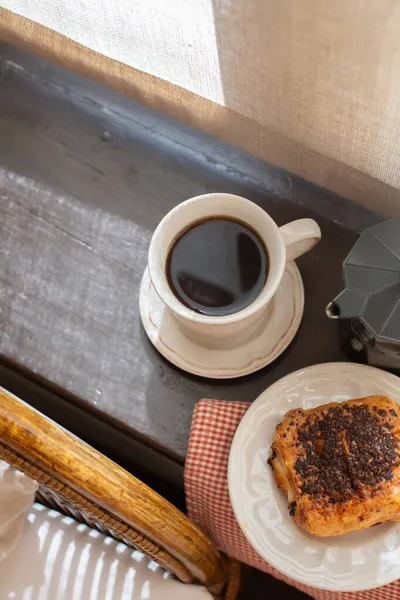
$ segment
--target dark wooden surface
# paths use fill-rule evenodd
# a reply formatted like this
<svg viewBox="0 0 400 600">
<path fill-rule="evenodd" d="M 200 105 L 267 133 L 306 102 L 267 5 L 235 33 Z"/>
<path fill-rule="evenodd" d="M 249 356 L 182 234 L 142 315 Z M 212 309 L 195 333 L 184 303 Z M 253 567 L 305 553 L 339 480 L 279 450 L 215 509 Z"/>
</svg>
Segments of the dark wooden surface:
<svg viewBox="0 0 400 600">
<path fill-rule="evenodd" d="M 0 332 L 1 382 L 79 435 L 124 461 L 128 459 L 180 486 L 194 405 L 202 397 L 252 401 L 273 381 L 302 366 L 345 358 L 338 347 L 336 325 L 325 317 L 324 307 L 341 288 L 341 262 L 356 239 L 357 233 L 381 217 L 266 164 L 230 146 L 32 56 L 3 45 L 0 58 Z M 296 339 L 287 351 L 270 366 L 247 378 L 220 382 L 193 377 L 172 367 L 152 347 L 142 329 L 138 313 L 138 291 L 151 235 L 159 220 L 176 204 L 192 196 L 213 190 L 241 194 L 265 208 L 281 224 L 300 217 L 314 217 L 321 226 L 323 239 L 314 251 L 298 261 L 307 293 L 304 319 Z"/>
<path fill-rule="evenodd" d="M 248 577 L 244 580 L 243 587 L 239 595 L 238 600 L 275 600 L 279 599 L 284 600 L 310 600 L 311 597 L 286 584 L 262 572 L 251 569 L 249 572 Z"/>
</svg>

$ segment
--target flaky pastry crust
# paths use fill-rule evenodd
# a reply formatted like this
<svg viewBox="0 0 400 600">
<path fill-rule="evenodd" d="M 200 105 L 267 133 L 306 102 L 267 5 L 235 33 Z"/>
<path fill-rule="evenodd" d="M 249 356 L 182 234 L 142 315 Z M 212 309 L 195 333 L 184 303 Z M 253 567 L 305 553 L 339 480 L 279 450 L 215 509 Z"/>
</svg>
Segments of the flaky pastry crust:
<svg viewBox="0 0 400 600">
<path fill-rule="evenodd" d="M 383 522 L 400 520 L 400 406 L 385 396 L 370 396 L 365 398 L 323 405 L 309 410 L 296 409 L 289 411 L 276 429 L 276 437 L 271 449 L 270 461 L 277 483 L 287 496 L 290 513 L 298 525 L 315 536 L 333 536 L 356 530 L 364 529 Z"/>
</svg>

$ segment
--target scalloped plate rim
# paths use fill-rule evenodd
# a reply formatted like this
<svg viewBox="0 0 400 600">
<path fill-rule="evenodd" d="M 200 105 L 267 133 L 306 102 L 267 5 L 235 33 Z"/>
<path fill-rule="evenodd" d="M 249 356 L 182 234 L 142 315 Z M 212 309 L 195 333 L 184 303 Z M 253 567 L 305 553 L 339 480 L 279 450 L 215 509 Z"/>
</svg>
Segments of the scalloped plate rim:
<svg viewBox="0 0 400 600">
<path fill-rule="evenodd" d="M 261 393 L 251 405 L 239 424 L 232 441 L 228 464 L 228 482 L 229 494 L 233 511 L 240 527 L 247 540 L 263 559 L 285 576 L 301 584 L 323 590 L 341 592 L 350 592 L 363 591 L 378 588 L 393 582 L 400 578 L 400 560 L 398 568 L 398 573 L 385 580 L 381 580 L 375 585 L 364 585 L 355 583 L 336 586 L 317 583 L 286 570 L 283 562 L 270 557 L 266 558 L 257 547 L 257 545 L 248 529 L 242 526 L 243 521 L 239 505 L 244 502 L 243 498 L 238 497 L 236 490 L 244 490 L 247 482 L 237 482 L 239 470 L 237 456 L 243 453 L 243 449 L 239 449 L 241 445 L 241 438 L 246 436 L 251 423 L 252 415 L 267 402 L 270 415 L 274 415 L 268 397 L 275 392 L 275 388 L 282 387 L 292 382 L 293 387 L 296 378 L 303 374 L 321 374 L 324 370 L 326 375 L 341 369 L 359 370 L 368 371 L 369 374 L 385 378 L 388 386 L 390 383 L 399 387 L 399 402 L 400 400 L 400 378 L 393 374 L 368 365 L 342 361 L 338 362 L 319 363 L 315 365 L 304 367 L 286 375 L 272 384 Z M 328 403 L 332 399 L 327 397 L 322 403 Z M 301 405 L 301 398 L 293 407 Z M 292 526 L 297 528 L 294 522 L 290 519 Z M 264 450 L 268 450 L 269 444 L 266 444 Z M 320 541 L 324 538 L 315 538 Z M 366 384 L 363 380 L 362 385 Z"/>
</svg>

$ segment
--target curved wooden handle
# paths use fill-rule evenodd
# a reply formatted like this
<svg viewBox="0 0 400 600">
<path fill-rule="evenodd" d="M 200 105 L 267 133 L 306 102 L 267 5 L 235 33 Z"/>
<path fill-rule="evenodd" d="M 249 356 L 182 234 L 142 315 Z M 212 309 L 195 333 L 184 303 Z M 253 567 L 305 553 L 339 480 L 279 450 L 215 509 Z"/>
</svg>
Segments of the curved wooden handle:
<svg viewBox="0 0 400 600">
<path fill-rule="evenodd" d="M 62 497 L 62 483 L 113 517 L 142 534 L 168 553 L 188 570 L 193 579 L 204 585 L 213 593 L 220 594 L 226 584 L 226 573 L 221 557 L 212 544 L 196 526 L 182 513 L 162 497 L 126 471 L 81 440 L 22 401 L 0 388 L 0 445 L 4 448 L 0 455 L 7 461 L 8 452 L 27 461 L 32 468 L 27 474 L 47 485 L 47 479 L 53 478 L 57 480 L 53 488 Z M 23 461 L 14 460 L 14 464 L 23 470 Z"/>
</svg>

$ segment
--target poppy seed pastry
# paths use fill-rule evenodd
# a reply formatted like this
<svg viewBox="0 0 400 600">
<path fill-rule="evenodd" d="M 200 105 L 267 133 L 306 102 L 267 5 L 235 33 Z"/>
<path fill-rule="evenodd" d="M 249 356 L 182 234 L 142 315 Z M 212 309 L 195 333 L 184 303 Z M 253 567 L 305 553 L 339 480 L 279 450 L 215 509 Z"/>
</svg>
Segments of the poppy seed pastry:
<svg viewBox="0 0 400 600">
<path fill-rule="evenodd" d="M 366 398 L 326 404 L 310 410 L 297 409 L 289 411 L 276 429 L 276 437 L 272 446 L 269 462 L 273 469 L 277 483 L 287 496 L 290 513 L 298 525 L 313 535 L 324 537 L 367 528 L 378 523 L 400 520 L 400 406 L 389 398 L 381 396 L 370 396 Z"/>
</svg>

